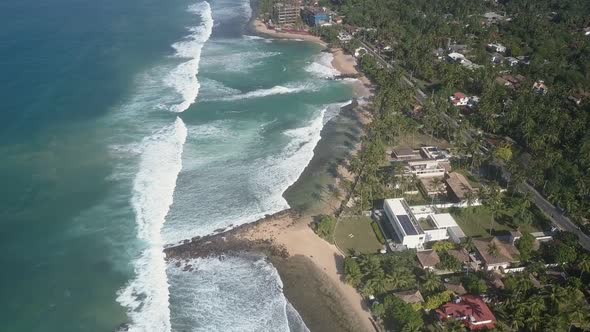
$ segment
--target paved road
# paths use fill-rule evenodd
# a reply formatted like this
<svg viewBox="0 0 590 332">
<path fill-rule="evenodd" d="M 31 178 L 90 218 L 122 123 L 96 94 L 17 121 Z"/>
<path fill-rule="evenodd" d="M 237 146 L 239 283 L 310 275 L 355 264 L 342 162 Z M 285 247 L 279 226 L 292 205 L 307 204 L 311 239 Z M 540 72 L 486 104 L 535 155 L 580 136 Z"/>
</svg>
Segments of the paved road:
<svg viewBox="0 0 590 332">
<path fill-rule="evenodd" d="M 567 217 L 562 213 L 552 204 L 544 198 L 540 193 L 527 183 L 520 186 L 521 190 L 528 192 L 532 195 L 533 200 L 537 207 L 547 215 L 551 219 L 554 224 L 562 230 L 576 234 L 579 238 L 579 242 L 586 250 L 590 250 L 590 237 L 585 234 Z"/>
</svg>

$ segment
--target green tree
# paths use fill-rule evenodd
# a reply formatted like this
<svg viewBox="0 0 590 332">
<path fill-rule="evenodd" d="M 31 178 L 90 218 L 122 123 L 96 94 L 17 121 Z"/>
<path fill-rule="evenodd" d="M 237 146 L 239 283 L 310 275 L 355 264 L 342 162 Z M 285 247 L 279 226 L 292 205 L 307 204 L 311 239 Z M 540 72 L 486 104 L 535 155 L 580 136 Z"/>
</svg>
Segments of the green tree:
<svg viewBox="0 0 590 332">
<path fill-rule="evenodd" d="M 516 246 L 520 253 L 520 259 L 523 261 L 529 261 L 531 257 L 531 253 L 532 253 L 535 241 L 535 238 L 529 233 L 524 233 L 520 239 L 516 242 Z"/>
<path fill-rule="evenodd" d="M 359 265 L 356 259 L 350 257 L 346 257 L 344 261 L 344 269 L 346 282 L 354 287 L 358 287 L 362 280 L 362 273 Z"/>
<path fill-rule="evenodd" d="M 433 310 L 448 302 L 452 299 L 453 295 L 454 294 L 450 291 L 443 291 L 443 292 L 432 295 L 428 297 L 424 305 L 424 308 L 428 310 Z"/>
<path fill-rule="evenodd" d="M 315 223 L 314 229 L 317 235 L 330 242 L 333 242 L 333 233 L 336 222 L 335 218 L 331 216 L 326 215 L 321 217 L 319 221 Z"/>
<path fill-rule="evenodd" d="M 422 288 L 425 290 L 429 292 L 433 292 L 441 288 L 442 284 L 439 276 L 431 272 L 427 271 L 423 277 L 422 278 Z"/>
<path fill-rule="evenodd" d="M 579 256 L 578 260 L 577 267 L 580 271 L 580 278 L 581 278 L 583 273 L 590 273 L 590 255 L 588 254 L 583 254 Z"/>
</svg>

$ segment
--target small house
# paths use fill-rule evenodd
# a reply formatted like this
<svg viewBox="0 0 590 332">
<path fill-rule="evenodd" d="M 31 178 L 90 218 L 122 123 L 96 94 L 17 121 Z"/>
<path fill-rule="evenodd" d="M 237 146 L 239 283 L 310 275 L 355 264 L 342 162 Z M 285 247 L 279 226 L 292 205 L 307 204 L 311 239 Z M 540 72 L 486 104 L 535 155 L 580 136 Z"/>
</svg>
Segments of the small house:
<svg viewBox="0 0 590 332">
<path fill-rule="evenodd" d="M 506 57 L 505 60 L 508 65 L 512 67 L 517 66 L 520 62 L 517 58 L 511 57 Z"/>
<path fill-rule="evenodd" d="M 443 305 L 438 309 L 436 311 L 438 318 L 443 321 L 450 320 L 457 320 L 462 321 L 467 328 L 472 331 L 479 330 L 490 330 L 495 327 L 496 319 L 493 313 L 481 297 L 473 295 L 464 295 L 456 298 L 452 301 Z"/>
<path fill-rule="evenodd" d="M 422 269 L 427 270 L 434 270 L 436 266 L 436 265 L 440 263 L 440 259 L 436 251 L 432 250 L 427 250 L 425 251 L 420 251 L 416 253 L 416 255 Z"/>
<path fill-rule="evenodd" d="M 470 99 L 461 92 L 456 92 L 456 93 L 449 97 L 449 99 L 453 105 L 458 107 L 461 106 L 465 106 L 468 104 L 469 100 Z"/>
</svg>

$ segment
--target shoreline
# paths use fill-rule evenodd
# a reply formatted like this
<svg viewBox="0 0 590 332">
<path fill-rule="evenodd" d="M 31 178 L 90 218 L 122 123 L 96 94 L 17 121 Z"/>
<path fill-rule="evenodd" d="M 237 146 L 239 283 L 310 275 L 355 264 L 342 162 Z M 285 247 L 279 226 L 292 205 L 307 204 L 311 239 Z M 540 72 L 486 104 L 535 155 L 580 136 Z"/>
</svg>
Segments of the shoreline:
<svg viewBox="0 0 590 332">
<path fill-rule="evenodd" d="M 353 90 L 356 98 L 361 98 L 368 97 L 372 94 L 371 89 L 372 84 L 366 77 L 356 69 L 357 63 L 355 58 L 351 55 L 347 54 L 340 48 L 335 48 L 329 47 L 329 44 L 323 41 L 320 37 L 309 34 L 302 34 L 291 32 L 279 32 L 268 28 L 263 22 L 256 18 L 251 21 L 251 27 L 254 33 L 263 36 L 287 40 L 300 40 L 313 43 L 322 47 L 333 55 L 332 66 L 343 76 L 358 76 L 356 80 L 353 84 Z"/>
<path fill-rule="evenodd" d="M 344 255 L 336 246 L 317 236 L 311 228 L 313 221 L 322 214 L 332 214 L 340 207 L 341 201 L 329 192 L 339 191 L 341 198 L 345 196 L 340 184 L 342 179 L 352 179 L 352 175 L 346 169 L 347 161 L 360 150 L 360 139 L 366 126 L 371 120 L 366 101 L 373 97 L 373 87 L 370 81 L 356 69 L 356 59 L 339 49 L 328 48 L 328 44 L 316 36 L 274 31 L 267 28 L 263 23 L 256 19 L 251 21 L 251 27 L 256 34 L 273 38 L 302 40 L 322 46 L 333 55 L 332 66 L 342 74 L 359 76 L 353 83 L 354 100 L 351 106 L 343 107 L 338 115 L 322 128 L 321 138 L 314 149 L 313 157 L 300 176 L 283 194 L 292 208 L 265 217 L 254 222 L 238 226 L 226 231 L 221 229 L 210 235 L 194 238 L 164 249 L 167 260 L 179 265 L 185 260 L 200 257 L 221 257 L 229 255 L 263 254 L 277 270 L 283 283 L 283 293 L 300 315 L 311 331 L 339 332 L 376 331 L 376 326 L 362 296 L 356 289 L 344 282 L 343 273 Z M 313 207 L 304 203 L 314 200 Z M 192 268 L 187 268 L 186 272 L 192 272 Z M 298 197 L 303 202 L 296 202 Z"/>
</svg>

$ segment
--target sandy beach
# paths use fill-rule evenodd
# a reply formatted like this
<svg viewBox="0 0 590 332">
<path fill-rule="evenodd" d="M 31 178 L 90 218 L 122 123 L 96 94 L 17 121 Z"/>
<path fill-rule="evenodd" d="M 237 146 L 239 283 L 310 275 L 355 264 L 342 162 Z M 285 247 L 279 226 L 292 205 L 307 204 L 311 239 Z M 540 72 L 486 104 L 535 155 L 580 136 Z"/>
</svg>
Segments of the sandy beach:
<svg viewBox="0 0 590 332">
<path fill-rule="evenodd" d="M 361 295 L 352 287 L 343 281 L 343 268 L 344 254 L 335 246 L 320 238 L 313 232 L 311 225 L 314 219 L 323 214 L 333 214 L 340 205 L 340 200 L 329 195 L 317 205 L 302 212 L 298 210 L 286 210 L 253 223 L 240 226 L 226 232 L 219 229 L 219 233 L 203 238 L 198 238 L 177 247 L 166 249 L 169 259 L 184 259 L 224 254 L 239 254 L 243 252 L 265 253 L 277 269 L 284 283 L 284 293 L 312 330 L 329 332 L 334 331 L 375 331 L 371 315 Z M 315 179 L 320 168 L 317 164 L 329 162 L 322 159 L 326 151 L 334 148 L 334 142 L 329 139 L 343 128 L 326 126 L 321 140 L 315 150 L 314 157 L 296 184 L 302 187 L 298 189 L 309 198 L 313 196 L 309 188 L 318 186 Z M 340 118 L 354 118 L 354 128 L 361 128 L 371 120 L 365 105 L 357 105 L 342 111 Z M 352 176 L 345 167 L 346 160 L 341 160 L 337 166 L 337 174 L 332 178 L 333 190 L 341 190 L 339 184 L 341 179 L 351 180 Z M 348 158 L 359 150 L 361 145 L 357 142 L 347 152 Z M 288 201 L 291 206 L 296 206 L 295 202 Z M 346 195 L 341 191 L 340 198 Z M 361 132 L 355 134 L 360 137 Z"/>
<path fill-rule="evenodd" d="M 363 100 L 343 109 L 339 117 L 326 125 L 322 132 L 322 138 L 314 150 L 314 157 L 300 178 L 284 195 L 293 209 L 280 212 L 250 224 L 242 225 L 228 231 L 220 230 L 217 234 L 185 241 L 182 245 L 166 249 L 167 259 L 180 261 L 191 258 L 252 252 L 265 254 L 277 269 L 284 284 L 284 293 L 312 331 L 368 331 L 376 331 L 375 324 L 362 296 L 352 287 L 344 282 L 343 270 L 344 254 L 335 246 L 317 236 L 310 227 L 314 219 L 323 214 L 333 214 L 342 202 L 335 197 L 345 197 L 340 185 L 342 179 L 353 180 L 346 167 L 347 160 L 360 149 L 360 140 L 364 126 L 371 121 L 367 100 L 372 97 L 371 83 L 362 75 L 354 84 L 355 97 Z M 356 60 L 336 47 L 330 50 L 334 56 L 332 66 L 345 75 L 358 75 Z M 325 43 L 316 36 L 277 32 L 269 29 L 257 19 L 254 23 L 257 33 L 275 38 L 302 39 L 327 47 Z M 333 190 L 341 191 L 339 196 L 325 194 Z M 351 142 L 350 137 L 356 137 Z"/>
<path fill-rule="evenodd" d="M 343 75 L 348 76 L 354 76 L 358 75 L 357 82 L 355 82 L 353 86 L 355 97 L 360 98 L 369 96 L 371 93 L 370 89 L 371 85 L 370 81 L 356 69 L 357 64 L 356 60 L 352 55 L 344 53 L 343 49 L 337 48 L 330 48 L 328 49 L 333 55 L 332 66 Z M 273 38 L 297 40 L 302 40 L 314 43 L 326 48 L 330 45 L 323 41 L 320 37 L 308 34 L 302 34 L 290 32 L 280 32 L 269 28 L 261 21 L 257 19 L 253 22 L 254 30 L 259 34 Z"/>
<path fill-rule="evenodd" d="M 254 21 L 254 28 L 257 33 L 268 37 L 284 39 L 303 40 L 313 42 L 326 48 L 327 44 L 321 38 L 310 34 L 302 34 L 286 32 L 280 32 L 273 29 L 269 29 L 263 22 L 258 19 Z"/>
</svg>

